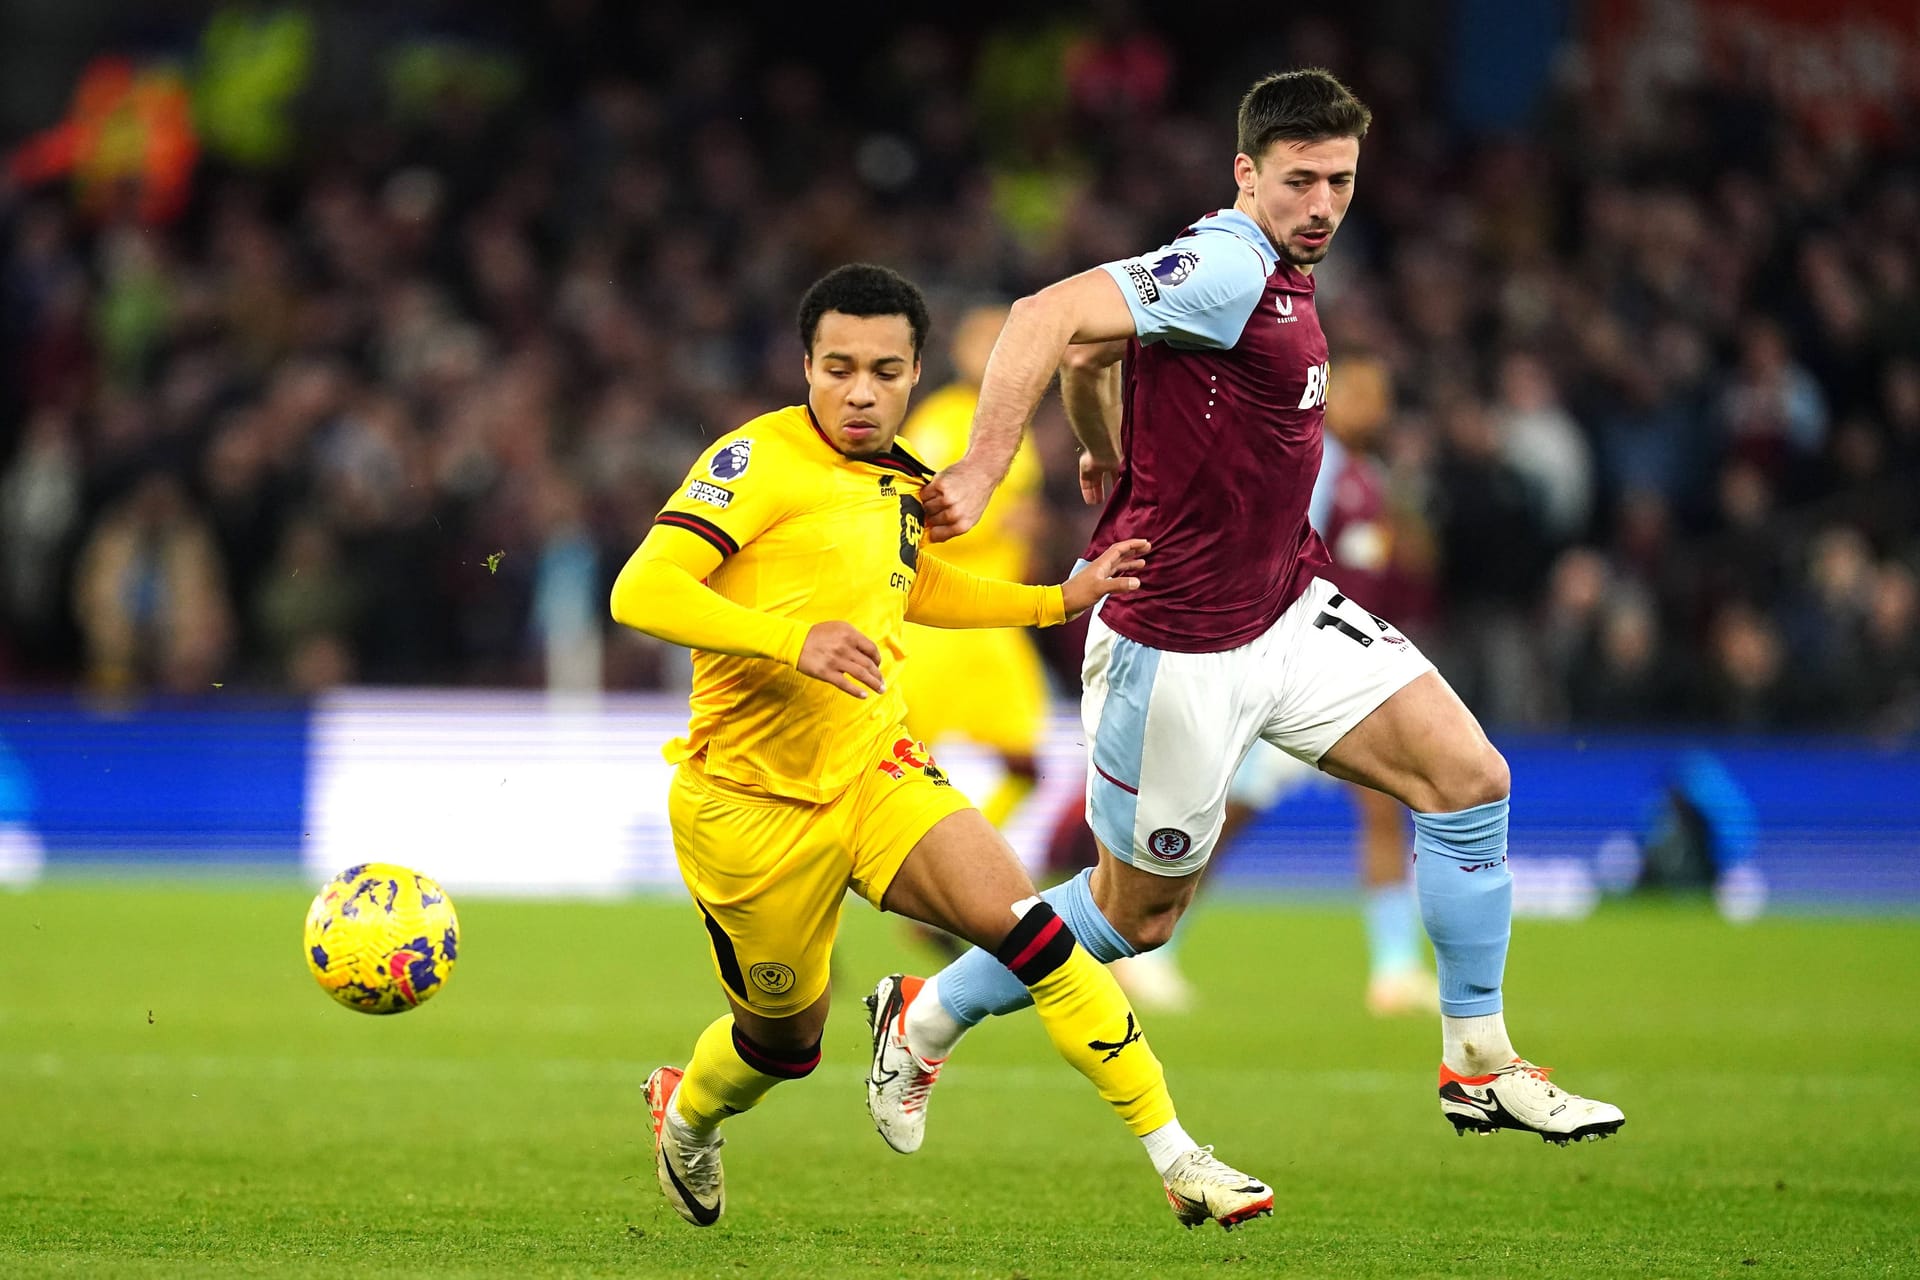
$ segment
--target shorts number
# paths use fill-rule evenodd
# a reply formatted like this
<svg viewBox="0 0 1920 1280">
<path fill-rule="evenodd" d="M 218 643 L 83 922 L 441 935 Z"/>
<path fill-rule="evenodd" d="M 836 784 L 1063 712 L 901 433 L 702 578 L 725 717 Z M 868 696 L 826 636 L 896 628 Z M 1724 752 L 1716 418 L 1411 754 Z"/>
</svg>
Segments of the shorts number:
<svg viewBox="0 0 1920 1280">
<path fill-rule="evenodd" d="M 1314 620 L 1313 625 L 1317 628 L 1335 628 L 1364 647 L 1374 644 L 1374 638 L 1345 619 L 1328 610 L 1342 608 L 1348 602 L 1342 593 L 1335 593 L 1328 600 L 1329 609 L 1321 611 Z M 1377 627 L 1382 634 L 1391 634 L 1390 625 L 1377 616 L 1362 610 Z"/>
</svg>

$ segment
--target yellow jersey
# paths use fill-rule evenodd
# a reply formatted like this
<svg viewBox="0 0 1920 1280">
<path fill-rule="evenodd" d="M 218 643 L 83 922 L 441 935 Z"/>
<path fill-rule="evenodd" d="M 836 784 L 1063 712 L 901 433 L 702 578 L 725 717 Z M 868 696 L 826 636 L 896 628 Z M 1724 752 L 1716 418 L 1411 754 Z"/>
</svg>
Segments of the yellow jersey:
<svg viewBox="0 0 1920 1280">
<path fill-rule="evenodd" d="M 949 563 L 981 576 L 1023 582 L 1030 570 L 1031 550 L 1026 536 L 1009 513 L 1040 498 L 1043 481 L 1042 470 L 1029 443 L 1023 440 L 1007 473 L 976 525 L 960 538 L 941 544 L 938 554 Z M 978 397 L 977 389 L 959 382 L 939 389 L 908 417 L 901 433 L 916 454 L 937 471 L 960 459 L 966 450 Z"/>
<path fill-rule="evenodd" d="M 859 460 L 840 454 L 801 404 L 758 417 L 706 449 L 614 585 L 613 614 L 619 621 L 696 650 L 689 731 L 664 749 L 673 764 L 698 758 L 705 773 L 768 794 L 817 803 L 835 798 L 874 757 L 875 741 L 906 717 L 899 681 L 906 619 L 944 627 L 1047 625 L 1065 620 L 1060 589 L 985 580 L 922 555 L 923 513 L 918 494 L 934 471 L 897 443 L 888 454 Z M 836 619 L 853 625 L 877 645 L 887 692 L 860 699 L 800 672 L 796 665 L 811 626 Z"/>
</svg>

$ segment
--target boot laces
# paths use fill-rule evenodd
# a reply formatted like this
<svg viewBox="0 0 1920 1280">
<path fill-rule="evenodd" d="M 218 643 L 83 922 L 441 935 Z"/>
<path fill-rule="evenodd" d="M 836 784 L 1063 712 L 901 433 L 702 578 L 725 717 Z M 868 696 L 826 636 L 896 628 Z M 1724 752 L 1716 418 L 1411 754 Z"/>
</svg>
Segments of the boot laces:
<svg viewBox="0 0 1920 1280">
<path fill-rule="evenodd" d="M 1256 1181 L 1227 1165 L 1213 1154 L 1215 1148 L 1210 1144 L 1198 1148 L 1187 1155 L 1188 1175 L 1207 1183 L 1224 1187 L 1237 1187 Z"/>
<path fill-rule="evenodd" d="M 902 1109 L 910 1113 L 923 1109 L 931 1089 L 936 1082 L 940 1071 L 939 1064 L 928 1066 L 908 1049 L 908 1055 L 910 1062 L 909 1077 L 903 1090 Z"/>
<path fill-rule="evenodd" d="M 680 1143 L 679 1150 L 688 1180 L 698 1185 L 702 1191 L 710 1190 L 718 1180 L 720 1165 L 719 1151 L 725 1142 L 725 1138 L 718 1138 L 707 1144 Z"/>
<path fill-rule="evenodd" d="M 1548 1097 L 1560 1096 L 1560 1092 L 1548 1080 L 1554 1068 L 1537 1065 L 1520 1058 L 1507 1069 L 1510 1074 L 1528 1076 L 1546 1086 Z"/>
</svg>

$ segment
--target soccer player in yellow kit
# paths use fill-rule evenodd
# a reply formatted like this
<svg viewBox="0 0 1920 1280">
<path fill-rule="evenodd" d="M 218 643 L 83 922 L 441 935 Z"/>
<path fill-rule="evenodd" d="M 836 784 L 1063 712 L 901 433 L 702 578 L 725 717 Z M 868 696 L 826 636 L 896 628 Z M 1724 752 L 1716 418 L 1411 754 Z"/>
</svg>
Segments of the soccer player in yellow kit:
<svg viewBox="0 0 1920 1280">
<path fill-rule="evenodd" d="M 947 930 L 996 956 L 1029 991 L 1055 1049 L 1083 1073 L 1142 1141 L 1178 1218 L 1188 1226 L 1213 1218 L 1226 1226 L 1272 1210 L 1272 1190 L 1218 1160 L 1181 1129 L 1159 1065 L 1119 987 L 1043 900 L 995 829 L 958 793 L 905 725 L 905 701 L 893 676 L 906 658 L 905 620 L 950 627 L 1057 624 L 1110 592 L 1137 589 L 1144 541 L 1120 542 L 1061 586 L 1035 587 L 979 578 L 922 553 L 920 490 L 933 472 L 897 443 L 929 324 L 917 288 L 887 269 L 858 263 L 833 271 L 809 288 L 799 314 L 808 402 L 758 417 L 708 448 L 615 582 L 611 610 L 618 621 L 696 651 L 690 729 L 665 749 L 676 770 L 668 805 L 680 870 L 704 922 L 730 1011 L 701 1033 L 687 1067 L 660 1066 L 646 1080 L 661 1191 L 687 1222 L 710 1226 L 724 1210 L 720 1122 L 753 1107 L 776 1085 L 815 1068 L 829 1003 L 829 959 L 841 901 L 850 886 L 876 906 Z"/>
<path fill-rule="evenodd" d="M 1048 705 L 1048 685 L 1038 652 L 1024 628 L 942 629 L 908 622 L 907 645 L 913 659 L 904 672 L 910 729 L 932 747 L 953 736 L 990 748 L 1000 758 L 1004 775 L 979 807 L 991 825 L 1001 828 L 1036 786 L 1036 756 Z M 927 398 L 906 420 L 904 441 L 936 471 L 958 460 L 966 451 L 980 380 L 1007 313 L 1005 306 L 976 306 L 963 313 L 950 349 L 956 379 Z M 1027 582 L 1031 548 L 1042 526 L 1042 471 L 1031 447 L 1022 447 L 979 521 L 966 537 L 940 548 L 943 560 L 982 577 Z"/>
</svg>

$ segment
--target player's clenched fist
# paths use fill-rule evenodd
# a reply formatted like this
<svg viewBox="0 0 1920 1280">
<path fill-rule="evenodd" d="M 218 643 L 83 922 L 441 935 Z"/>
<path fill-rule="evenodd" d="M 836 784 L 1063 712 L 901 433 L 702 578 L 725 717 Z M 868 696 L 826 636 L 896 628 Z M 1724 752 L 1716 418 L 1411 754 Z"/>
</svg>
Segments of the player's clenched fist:
<svg viewBox="0 0 1920 1280">
<path fill-rule="evenodd" d="M 1075 617 L 1106 595 L 1137 590 L 1141 584 L 1136 574 L 1146 563 L 1144 558 L 1151 547 L 1146 539 L 1128 539 L 1114 543 L 1062 585 L 1062 596 L 1067 618 Z"/>
<path fill-rule="evenodd" d="M 804 674 L 828 683 L 857 698 L 867 698 L 867 689 L 884 694 L 885 686 L 879 667 L 879 652 L 874 642 L 849 623 L 841 621 L 816 623 L 808 632 L 796 668 Z"/>
<path fill-rule="evenodd" d="M 923 488 L 920 497 L 924 512 L 926 531 L 929 541 L 938 543 L 960 536 L 972 528 L 984 512 L 999 478 L 992 475 L 987 468 L 970 464 L 964 457 L 938 474 Z"/>
</svg>

